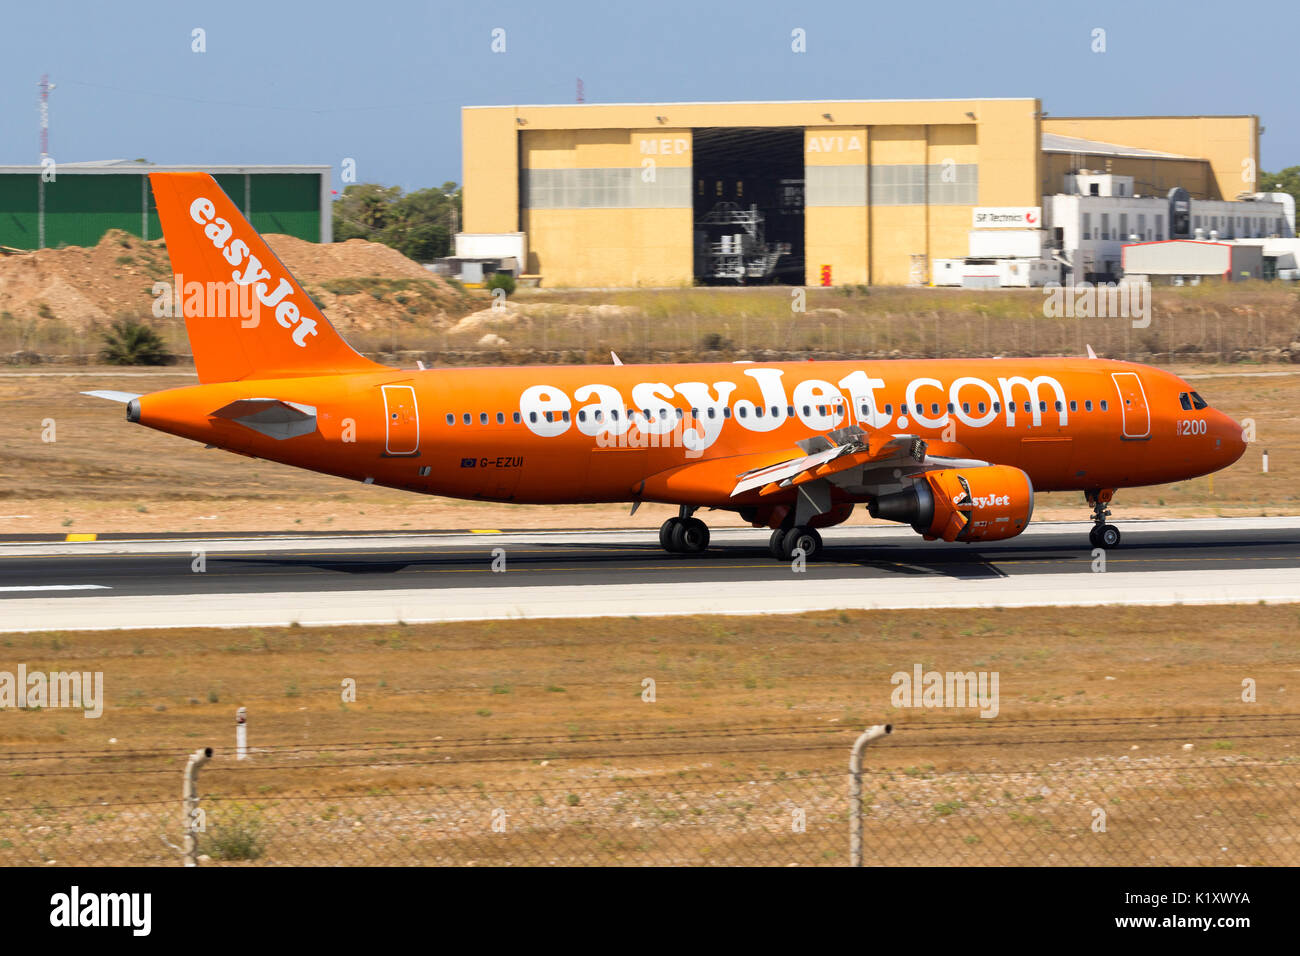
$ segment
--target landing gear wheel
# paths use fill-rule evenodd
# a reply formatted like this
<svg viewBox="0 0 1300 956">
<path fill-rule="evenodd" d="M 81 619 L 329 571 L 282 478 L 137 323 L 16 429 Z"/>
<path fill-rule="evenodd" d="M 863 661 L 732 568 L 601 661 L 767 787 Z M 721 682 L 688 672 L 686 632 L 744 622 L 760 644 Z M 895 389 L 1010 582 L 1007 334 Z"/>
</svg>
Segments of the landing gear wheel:
<svg viewBox="0 0 1300 956">
<path fill-rule="evenodd" d="M 1119 529 L 1113 525 L 1107 524 L 1104 520 L 1112 514 L 1107 505 L 1112 500 L 1114 489 L 1103 489 L 1101 490 L 1085 492 L 1085 498 L 1092 507 L 1094 526 L 1089 533 L 1089 540 L 1092 548 L 1113 549 L 1119 546 L 1121 536 Z"/>
<path fill-rule="evenodd" d="M 771 556 L 777 560 L 784 560 L 784 552 L 782 547 L 784 538 L 788 529 L 778 528 L 771 533 L 768 546 Z"/>
<path fill-rule="evenodd" d="M 676 553 L 700 553 L 707 549 L 710 538 L 709 530 L 703 521 L 695 518 L 677 519 L 671 534 L 672 551 Z"/>
<path fill-rule="evenodd" d="M 670 553 L 674 553 L 675 549 L 673 545 L 673 533 L 679 519 L 674 517 L 666 520 L 661 526 L 659 530 L 659 543 L 664 550 Z"/>
<path fill-rule="evenodd" d="M 790 561 L 794 559 L 796 550 L 802 550 L 804 559 L 809 560 L 813 558 L 822 547 L 822 540 L 820 535 L 815 529 L 797 526 L 786 533 L 782 541 L 783 560 Z"/>
</svg>

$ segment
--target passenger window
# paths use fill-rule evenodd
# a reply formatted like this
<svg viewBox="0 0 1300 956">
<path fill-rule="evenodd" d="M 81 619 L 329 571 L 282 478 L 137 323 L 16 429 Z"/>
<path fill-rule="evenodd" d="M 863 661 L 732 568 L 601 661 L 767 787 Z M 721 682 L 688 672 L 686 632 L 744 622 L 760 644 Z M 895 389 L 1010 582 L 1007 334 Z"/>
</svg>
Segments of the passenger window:
<svg viewBox="0 0 1300 956">
<path fill-rule="evenodd" d="M 521 414 L 518 412 L 513 412 L 513 421 L 516 425 L 521 423 Z"/>
<path fill-rule="evenodd" d="M 771 413 L 771 417 L 776 418 L 780 417 L 780 412 L 778 406 L 772 406 L 770 411 Z"/>
<path fill-rule="evenodd" d="M 498 412 L 496 415 L 496 420 L 498 424 L 504 424 L 504 413 Z"/>
<path fill-rule="evenodd" d="M 803 415 L 806 417 L 810 416 L 811 412 L 810 406 L 806 405 L 803 408 Z"/>
<path fill-rule="evenodd" d="M 969 415 L 970 409 L 970 404 L 966 402 L 962 403 L 963 412 Z M 983 411 L 982 407 L 980 410 Z"/>
<path fill-rule="evenodd" d="M 594 413 L 593 417 L 596 422 L 602 422 L 603 418 L 603 409 L 597 409 Z"/>
<path fill-rule="evenodd" d="M 1024 404 L 1024 410 L 1026 413 L 1031 412 L 1031 403 L 1027 401 Z"/>
<path fill-rule="evenodd" d="M 619 409 L 611 409 L 610 414 L 611 420 L 617 422 L 619 419 Z"/>
<path fill-rule="evenodd" d="M 472 421 L 472 417 L 470 413 L 463 413 L 463 421 L 465 425 L 469 425 Z"/>
<path fill-rule="evenodd" d="M 817 406 L 819 416 L 826 416 L 826 406 L 822 405 Z"/>
<path fill-rule="evenodd" d="M 869 414 L 868 407 L 865 403 L 861 405 L 861 415 L 865 416 Z"/>
<path fill-rule="evenodd" d="M 950 414 L 955 412 L 955 407 L 953 403 L 949 402 L 947 405 L 947 409 Z M 968 406 L 964 404 L 964 410 L 967 411 L 969 410 Z"/>
<path fill-rule="evenodd" d="M 1190 411 L 1193 408 L 1191 400 L 1187 392 L 1181 392 L 1179 395 L 1179 399 L 1182 409 Z"/>
<path fill-rule="evenodd" d="M 886 403 L 884 411 L 886 415 L 892 415 L 892 403 Z"/>
<path fill-rule="evenodd" d="M 723 414 L 724 418 L 731 418 L 731 407 L 727 406 L 723 408 Z"/>
<path fill-rule="evenodd" d="M 1040 400 L 1039 404 L 1039 408 L 1040 412 L 1046 411 L 1046 402 Z M 1058 407 L 1059 409 L 1059 402 Z"/>
<path fill-rule="evenodd" d="M 743 418 L 747 417 L 747 409 L 745 406 L 741 406 L 738 411 L 739 412 L 739 416 Z"/>
<path fill-rule="evenodd" d="M 713 419 L 716 418 L 716 407 L 710 407 L 706 409 L 706 414 L 709 419 Z"/>
<path fill-rule="evenodd" d="M 1063 403 L 1058 399 L 1054 404 L 1055 410 L 1060 413 L 1063 409 Z"/>
<path fill-rule="evenodd" d="M 480 424 L 486 425 L 488 422 L 488 414 L 485 412 L 481 412 L 479 418 Z"/>
<path fill-rule="evenodd" d="M 995 401 L 993 404 L 992 409 L 995 413 L 1000 413 L 1001 410 L 1000 403 Z M 983 406 L 981 403 L 981 411 L 983 410 Z"/>
<path fill-rule="evenodd" d="M 562 419 L 565 423 L 570 421 L 570 412 L 566 410 L 562 412 Z"/>
<path fill-rule="evenodd" d="M 545 418 L 547 422 L 554 422 L 553 412 L 547 411 L 545 414 Z"/>
<path fill-rule="evenodd" d="M 586 415 L 585 410 L 579 410 L 577 417 L 579 422 L 586 422 Z"/>
<path fill-rule="evenodd" d="M 764 416 L 764 408 L 761 406 L 755 406 L 755 417 L 760 418 Z"/>
<path fill-rule="evenodd" d="M 1077 400 L 1070 400 L 1070 412 L 1077 412 L 1078 409 L 1077 404 Z"/>
<path fill-rule="evenodd" d="M 795 417 L 795 408 L 792 404 L 787 407 L 787 417 Z"/>
<path fill-rule="evenodd" d="M 1093 404 L 1092 400 L 1085 400 L 1085 410 L 1090 413 L 1093 409 Z"/>
<path fill-rule="evenodd" d="M 939 413 L 939 407 L 938 403 L 931 403 L 931 411 L 932 415 Z"/>
<path fill-rule="evenodd" d="M 1104 412 L 1108 410 L 1108 404 L 1107 400 L 1100 400 L 1100 410 Z"/>
<path fill-rule="evenodd" d="M 691 414 L 692 418 L 697 419 L 700 417 L 698 408 L 691 408 Z"/>
<path fill-rule="evenodd" d="M 682 420 L 684 416 L 684 411 L 680 408 L 676 408 L 675 411 L 676 418 L 679 420 Z"/>
<path fill-rule="evenodd" d="M 1194 390 L 1191 394 L 1192 401 L 1195 409 L 1199 410 L 1208 407 L 1208 403 L 1196 392 Z"/>
<path fill-rule="evenodd" d="M 529 419 L 530 423 L 537 423 L 537 412 L 529 412 Z"/>
<path fill-rule="evenodd" d="M 446 418 L 448 425 L 454 425 L 455 419 L 453 413 L 447 413 Z"/>
</svg>

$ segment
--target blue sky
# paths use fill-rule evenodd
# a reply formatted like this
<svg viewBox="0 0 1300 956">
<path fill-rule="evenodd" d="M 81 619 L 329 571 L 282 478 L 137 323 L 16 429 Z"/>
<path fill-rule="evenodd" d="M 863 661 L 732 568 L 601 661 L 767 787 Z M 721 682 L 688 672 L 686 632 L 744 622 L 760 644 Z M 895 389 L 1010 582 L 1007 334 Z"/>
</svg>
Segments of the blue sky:
<svg viewBox="0 0 1300 956">
<path fill-rule="evenodd" d="M 574 102 L 576 78 L 583 78 L 587 102 L 1037 96 L 1054 115 L 1257 113 L 1264 125 L 1262 166 L 1271 170 L 1300 163 L 1294 76 L 1295 24 L 1252 24 L 1257 4 L 1234 9 L 1204 2 L 1099 2 L 1086 6 L 1051 0 L 988 0 L 984 2 L 679 2 L 400 2 L 396 0 L 318 0 L 309 4 L 132 0 L 122 3 L 74 2 L 6 4 L 0 47 L 0 163 L 33 163 L 39 159 L 36 83 L 44 72 L 52 77 L 50 151 L 58 161 L 144 157 L 159 163 L 329 163 L 356 158 L 359 179 L 417 188 L 460 179 L 460 107 L 465 105 Z M 807 53 L 790 53 L 790 33 L 796 26 L 807 32 Z M 506 29 L 507 53 L 491 53 L 491 30 Z M 191 53 L 191 29 L 206 30 L 207 53 Z M 1090 51 L 1093 29 L 1106 30 L 1106 53 Z"/>
</svg>

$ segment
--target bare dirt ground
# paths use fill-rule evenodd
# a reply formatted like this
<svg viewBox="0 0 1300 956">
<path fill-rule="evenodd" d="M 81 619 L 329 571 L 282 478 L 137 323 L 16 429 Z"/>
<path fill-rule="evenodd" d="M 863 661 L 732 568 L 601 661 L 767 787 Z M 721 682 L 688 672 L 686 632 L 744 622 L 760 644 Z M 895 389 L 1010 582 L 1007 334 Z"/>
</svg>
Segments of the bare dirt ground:
<svg viewBox="0 0 1300 956">
<path fill-rule="evenodd" d="M 426 497 L 362 485 L 265 462 L 250 461 L 124 422 L 122 406 L 78 394 L 95 388 L 149 391 L 195 383 L 180 370 L 157 372 L 43 368 L 29 372 L 0 371 L 0 533 L 42 533 L 435 530 L 613 527 L 656 528 L 674 509 L 647 504 L 630 520 L 626 505 L 520 506 Z M 1258 441 L 1236 465 L 1214 476 L 1172 485 L 1121 491 L 1113 507 L 1118 518 L 1292 514 L 1300 510 L 1295 485 L 1290 479 L 1300 464 L 1300 372 L 1286 367 L 1223 368 L 1210 366 L 1179 368 L 1181 374 L 1211 376 L 1193 379 L 1202 395 L 1238 420 L 1255 419 Z M 1089 511 L 1078 494 L 1042 495 L 1034 512 L 1037 519 L 1086 519 Z M 744 526 L 734 514 L 717 512 L 705 516 L 717 527 Z M 54 419 L 54 442 L 42 441 L 46 419 Z M 1261 473 L 1262 450 L 1269 452 L 1269 474 Z M 862 513 L 851 522 L 871 521 Z"/>
<path fill-rule="evenodd" d="M 1244 607 L 1059 609 L 832 613 L 794 617 L 495 623 L 385 627 L 146 631 L 6 635 L 0 669 L 103 671 L 108 706 L 98 720 L 65 709 L 0 712 L 6 774 L 0 792 L 0 860 L 77 861 L 176 862 L 150 828 L 176 820 L 183 754 L 207 744 L 219 750 L 203 777 L 204 804 L 230 835 L 240 814 L 257 815 L 270 862 L 611 862 L 844 861 L 844 770 L 851 739 L 866 724 L 890 720 L 896 732 L 867 751 L 870 842 L 880 862 L 1036 864 L 1051 862 L 1295 862 L 1296 708 L 1292 699 L 1300 654 L 1290 637 L 1300 623 L 1296 607 Z M 977 709 L 894 707 L 892 674 L 925 668 L 1000 674 L 998 716 L 984 720 Z M 230 757 L 235 706 L 248 707 L 252 760 L 238 765 Z M 484 848 L 493 807 L 509 807 L 514 842 Z M 791 807 L 807 813 L 817 852 L 788 845 Z M 1097 805 L 1111 814 L 1111 841 L 1093 841 L 1089 829 Z M 1245 679 L 1255 682 L 1256 703 L 1241 699 Z M 340 688 L 355 680 L 356 700 L 344 702 Z M 655 701 L 644 700 L 646 677 L 655 680 Z"/>
</svg>

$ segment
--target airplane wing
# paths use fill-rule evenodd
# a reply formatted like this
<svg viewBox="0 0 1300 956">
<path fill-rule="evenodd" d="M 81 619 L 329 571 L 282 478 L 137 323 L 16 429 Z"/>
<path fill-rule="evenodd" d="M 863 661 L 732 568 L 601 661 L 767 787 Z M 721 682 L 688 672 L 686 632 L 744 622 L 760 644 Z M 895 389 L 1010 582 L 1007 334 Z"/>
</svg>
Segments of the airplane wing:
<svg viewBox="0 0 1300 956">
<path fill-rule="evenodd" d="M 801 449 L 810 453 L 740 474 L 730 496 L 734 497 L 759 488 L 761 496 L 771 495 L 790 487 L 825 478 L 842 487 L 861 486 L 863 491 L 870 491 L 869 474 L 883 470 L 891 475 L 894 468 L 905 468 L 910 475 L 938 468 L 967 467 L 988 464 L 986 462 L 961 456 L 930 455 L 927 441 L 913 434 L 869 435 L 857 426 L 847 426 L 823 436 L 815 436 L 798 443 Z M 941 443 L 942 450 L 964 451 L 964 446 L 949 446 Z"/>
</svg>

